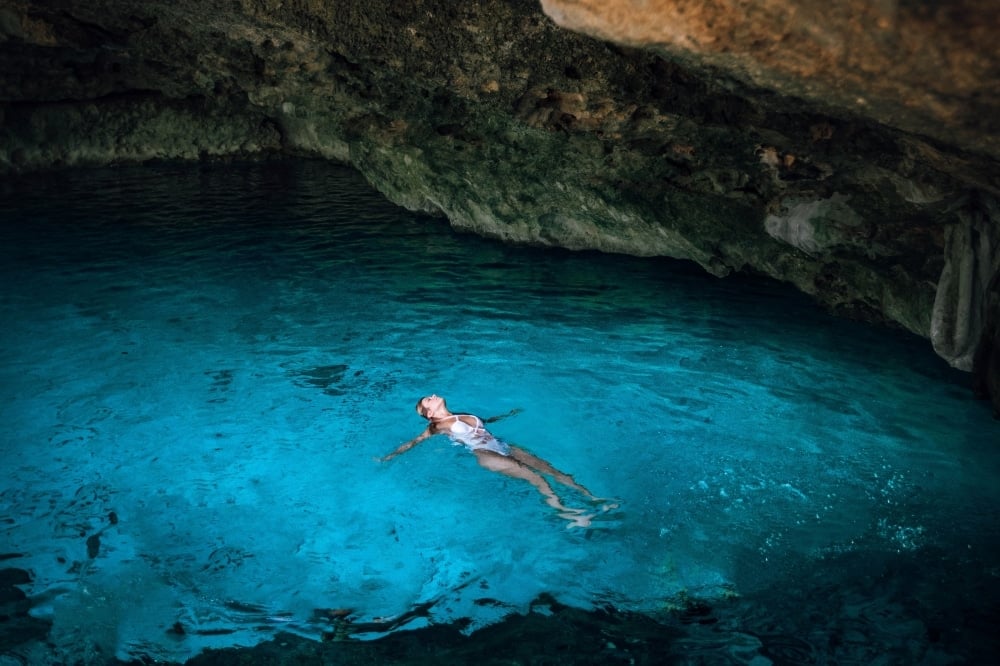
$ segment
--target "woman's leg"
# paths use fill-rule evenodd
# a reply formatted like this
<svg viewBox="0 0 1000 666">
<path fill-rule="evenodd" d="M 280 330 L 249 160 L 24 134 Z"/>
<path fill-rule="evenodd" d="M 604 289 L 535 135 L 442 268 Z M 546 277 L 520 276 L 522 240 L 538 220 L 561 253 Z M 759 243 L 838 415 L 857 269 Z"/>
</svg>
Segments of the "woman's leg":
<svg viewBox="0 0 1000 666">
<path fill-rule="evenodd" d="M 544 474 L 549 474 L 557 481 L 567 486 L 576 489 L 585 495 L 590 499 L 596 501 L 600 499 L 595 496 L 586 488 L 575 481 L 572 476 L 558 470 L 546 461 L 518 447 L 510 445 L 510 456 L 525 466 Z"/>
<path fill-rule="evenodd" d="M 481 449 L 474 452 L 480 465 L 486 469 L 504 474 L 513 478 L 525 480 L 535 487 L 545 499 L 546 504 L 560 512 L 560 516 L 571 521 L 571 526 L 587 527 L 590 522 L 589 517 L 583 515 L 582 511 L 578 509 L 571 509 L 563 505 L 547 481 L 537 473 L 511 457 L 507 457 L 488 450 Z"/>
</svg>

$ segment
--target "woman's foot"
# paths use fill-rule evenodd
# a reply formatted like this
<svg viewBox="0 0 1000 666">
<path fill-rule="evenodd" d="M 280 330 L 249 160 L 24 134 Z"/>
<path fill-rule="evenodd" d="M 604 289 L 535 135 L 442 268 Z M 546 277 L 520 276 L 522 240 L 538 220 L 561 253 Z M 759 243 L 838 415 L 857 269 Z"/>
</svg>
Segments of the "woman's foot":
<svg viewBox="0 0 1000 666">
<path fill-rule="evenodd" d="M 621 500 L 595 497 L 590 498 L 591 503 L 596 504 L 600 504 L 599 510 L 604 513 L 620 508 L 621 504 Z"/>
<path fill-rule="evenodd" d="M 584 528 L 590 528 L 594 514 L 588 515 L 581 510 L 572 509 L 561 513 L 557 515 L 562 518 L 569 521 L 566 529 L 571 529 L 575 527 Z"/>
</svg>

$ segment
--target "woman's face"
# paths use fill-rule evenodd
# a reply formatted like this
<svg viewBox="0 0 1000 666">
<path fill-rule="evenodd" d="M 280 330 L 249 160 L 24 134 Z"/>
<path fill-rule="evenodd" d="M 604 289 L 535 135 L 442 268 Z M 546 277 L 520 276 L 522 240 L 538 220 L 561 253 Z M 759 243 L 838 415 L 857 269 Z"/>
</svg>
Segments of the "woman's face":
<svg viewBox="0 0 1000 666">
<path fill-rule="evenodd" d="M 444 399 L 434 394 L 421 399 L 418 410 L 418 413 L 425 418 L 430 418 L 444 406 Z"/>
</svg>

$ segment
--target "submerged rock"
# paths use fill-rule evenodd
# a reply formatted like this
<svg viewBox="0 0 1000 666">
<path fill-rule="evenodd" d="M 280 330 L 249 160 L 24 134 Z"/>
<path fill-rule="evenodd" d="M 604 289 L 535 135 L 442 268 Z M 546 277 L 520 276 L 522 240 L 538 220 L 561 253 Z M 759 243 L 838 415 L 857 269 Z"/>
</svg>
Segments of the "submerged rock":
<svg viewBox="0 0 1000 666">
<path fill-rule="evenodd" d="M 645 615 L 611 611 L 585 611 L 557 605 L 545 613 L 515 614 L 498 623 L 465 635 L 460 624 L 430 626 L 422 629 L 398 632 L 374 641 L 338 641 L 317 643 L 291 634 L 281 634 L 273 640 L 250 649 L 209 650 L 185 662 L 189 666 L 258 663 L 283 664 L 427 664 L 511 664 L 543 663 L 553 665 L 659 663 L 669 654 L 671 641 L 682 633 Z"/>
<path fill-rule="evenodd" d="M 51 627 L 51 623 L 28 615 L 32 603 L 18 586 L 28 584 L 32 581 L 29 572 L 16 568 L 0 568 L 0 660 L 11 650 L 21 645 L 44 639 Z"/>
</svg>

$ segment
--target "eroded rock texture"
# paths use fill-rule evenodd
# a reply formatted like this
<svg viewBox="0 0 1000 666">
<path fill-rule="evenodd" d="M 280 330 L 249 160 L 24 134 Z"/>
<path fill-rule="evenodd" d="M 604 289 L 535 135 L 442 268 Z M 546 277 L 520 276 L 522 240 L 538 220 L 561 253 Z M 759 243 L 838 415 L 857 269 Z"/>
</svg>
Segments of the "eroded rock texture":
<svg viewBox="0 0 1000 666">
<path fill-rule="evenodd" d="M 391 199 L 410 208 L 447 215 L 453 226 L 509 241 L 691 259 L 720 277 L 735 270 L 755 271 L 788 281 L 838 313 L 900 325 L 931 340 L 938 353 L 961 369 L 997 354 L 987 326 L 998 319 L 996 299 L 987 300 L 987 288 L 1000 267 L 997 198 L 1000 194 L 1000 18 L 992 0 L 933 1 L 773 0 L 525 1 L 508 2 L 257 0 L 212 1 L 0 0 L 0 171 L 135 160 L 296 153 L 349 162 Z"/>
</svg>

